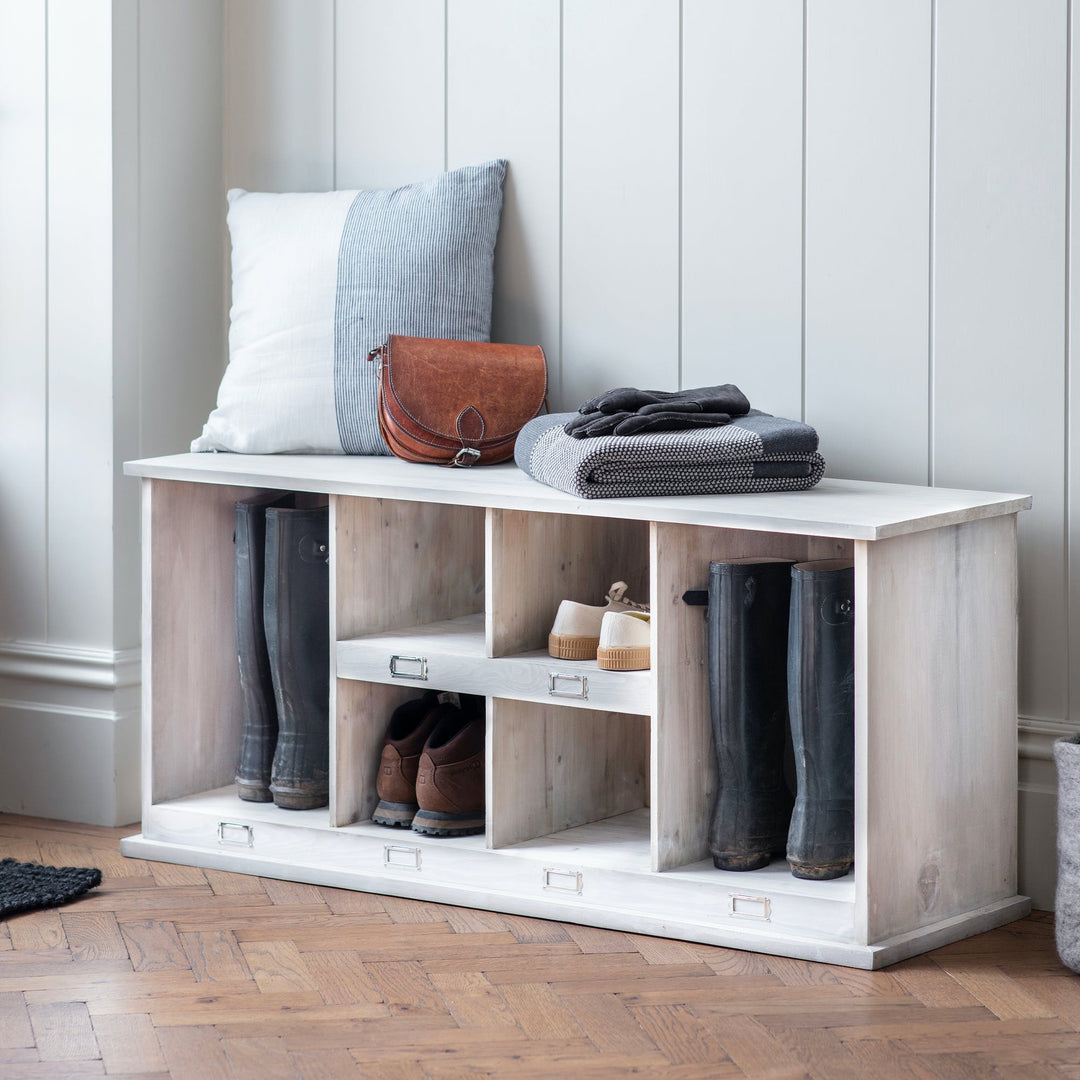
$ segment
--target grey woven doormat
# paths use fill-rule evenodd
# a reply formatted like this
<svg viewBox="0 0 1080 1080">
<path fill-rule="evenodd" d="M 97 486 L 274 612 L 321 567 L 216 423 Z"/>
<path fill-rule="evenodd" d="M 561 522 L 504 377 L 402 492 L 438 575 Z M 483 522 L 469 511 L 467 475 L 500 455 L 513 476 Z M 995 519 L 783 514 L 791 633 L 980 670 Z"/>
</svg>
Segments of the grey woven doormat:
<svg viewBox="0 0 1080 1080">
<path fill-rule="evenodd" d="M 101 883 L 101 871 L 95 868 L 45 866 L 40 864 L 19 862 L 11 858 L 0 859 L 0 919 L 19 912 L 62 905 L 82 895 Z"/>
</svg>

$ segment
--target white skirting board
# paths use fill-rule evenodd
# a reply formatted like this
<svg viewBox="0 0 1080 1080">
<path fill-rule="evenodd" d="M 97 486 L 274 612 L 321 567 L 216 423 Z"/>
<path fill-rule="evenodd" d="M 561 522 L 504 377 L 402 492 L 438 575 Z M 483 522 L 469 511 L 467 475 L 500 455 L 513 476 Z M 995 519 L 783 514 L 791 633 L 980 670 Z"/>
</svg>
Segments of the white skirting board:
<svg viewBox="0 0 1080 1080">
<path fill-rule="evenodd" d="M 1021 723 L 1018 806 L 1018 890 L 1031 897 L 1034 909 L 1054 910 L 1057 870 L 1057 776 L 1052 754 L 1053 741 L 1058 737 L 1071 734 L 1073 729 L 1058 723 L 1041 725 L 1052 729 L 1048 732 L 1032 732 L 1032 722 Z"/>
<path fill-rule="evenodd" d="M 91 709 L 30 700 L 0 700 L 0 797 L 0 811 L 4 812 L 108 826 L 128 824 L 139 821 L 139 716 L 137 708 L 124 712 Z"/>
<path fill-rule="evenodd" d="M 109 826 L 137 823 L 140 816 L 139 747 L 140 650 L 119 651 L 27 641 L 0 642 L 0 811 Z"/>
</svg>

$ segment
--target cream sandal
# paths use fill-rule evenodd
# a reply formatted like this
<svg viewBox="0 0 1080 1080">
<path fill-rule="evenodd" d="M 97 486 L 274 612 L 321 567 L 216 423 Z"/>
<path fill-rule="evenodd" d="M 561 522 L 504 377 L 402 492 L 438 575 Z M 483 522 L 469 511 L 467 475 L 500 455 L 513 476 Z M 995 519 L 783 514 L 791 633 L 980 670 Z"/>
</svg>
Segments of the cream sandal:
<svg viewBox="0 0 1080 1080">
<path fill-rule="evenodd" d="M 597 653 L 597 663 L 599 668 L 607 670 L 641 670 L 650 668 L 650 615 L 646 612 L 630 610 L 621 612 L 609 612 L 603 617 Z"/>
<path fill-rule="evenodd" d="M 563 600 L 560 604 L 549 636 L 548 653 L 555 658 L 567 660 L 592 660 L 597 658 L 602 624 L 606 615 L 628 611 L 648 611 L 648 605 L 626 600 L 627 582 L 619 581 L 612 584 L 607 594 L 607 602 L 601 606 L 592 606 L 569 600 Z"/>
</svg>

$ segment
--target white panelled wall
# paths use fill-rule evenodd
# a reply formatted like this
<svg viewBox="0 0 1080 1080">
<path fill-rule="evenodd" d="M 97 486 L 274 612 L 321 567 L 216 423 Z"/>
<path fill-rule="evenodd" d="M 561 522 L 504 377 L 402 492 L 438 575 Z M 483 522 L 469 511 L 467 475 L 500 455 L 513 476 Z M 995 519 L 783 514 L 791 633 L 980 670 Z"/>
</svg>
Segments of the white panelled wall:
<svg viewBox="0 0 1080 1080">
<path fill-rule="evenodd" d="M 222 232 L 223 14 L 218 3 L 157 2 L 143 6 L 133 0 L 0 0 L 0 801 L 6 811 L 111 824 L 136 821 L 139 811 L 139 498 L 137 485 L 120 473 L 124 459 L 182 448 L 212 397 L 221 370 L 224 333 L 224 242 Z"/>
<path fill-rule="evenodd" d="M 543 344 L 551 366 L 553 405 L 568 407 L 611 384 L 672 388 L 734 380 L 758 407 L 813 423 L 832 475 L 1033 493 L 1035 507 L 1021 518 L 1021 887 L 1048 908 L 1054 888 L 1054 738 L 1079 727 L 1080 564 L 1071 544 L 1078 431 L 1071 409 L 1071 144 L 1071 0 L 298 0 L 0 0 L 0 560 L 0 808 L 111 822 L 133 816 L 138 592 L 136 482 L 119 476 L 122 459 L 185 449 L 211 407 L 224 361 L 227 253 L 223 226 L 225 189 L 307 190 L 400 184 L 499 155 L 511 163 L 498 254 L 494 337 Z"/>
</svg>

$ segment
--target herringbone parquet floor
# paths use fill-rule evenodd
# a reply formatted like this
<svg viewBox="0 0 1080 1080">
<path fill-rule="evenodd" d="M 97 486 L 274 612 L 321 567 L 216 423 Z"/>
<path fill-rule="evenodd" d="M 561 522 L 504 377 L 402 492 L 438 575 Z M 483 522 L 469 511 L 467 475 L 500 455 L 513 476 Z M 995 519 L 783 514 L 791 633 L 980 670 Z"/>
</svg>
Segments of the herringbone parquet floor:
<svg viewBox="0 0 1080 1080">
<path fill-rule="evenodd" d="M 892 1080 L 1080 1080 L 1080 977 L 1062 968 L 1054 952 L 1052 915 L 1043 914 L 874 973 L 572 925 L 123 858 L 117 841 L 133 829 L 108 829 L 0 815 L 0 855 L 57 865 L 97 865 L 104 884 L 72 905 L 0 920 L 0 1079 L 53 1080 L 99 1075 L 182 1080 L 340 1080 L 473 1080 L 486 1077 L 585 1078 Z"/>
</svg>

